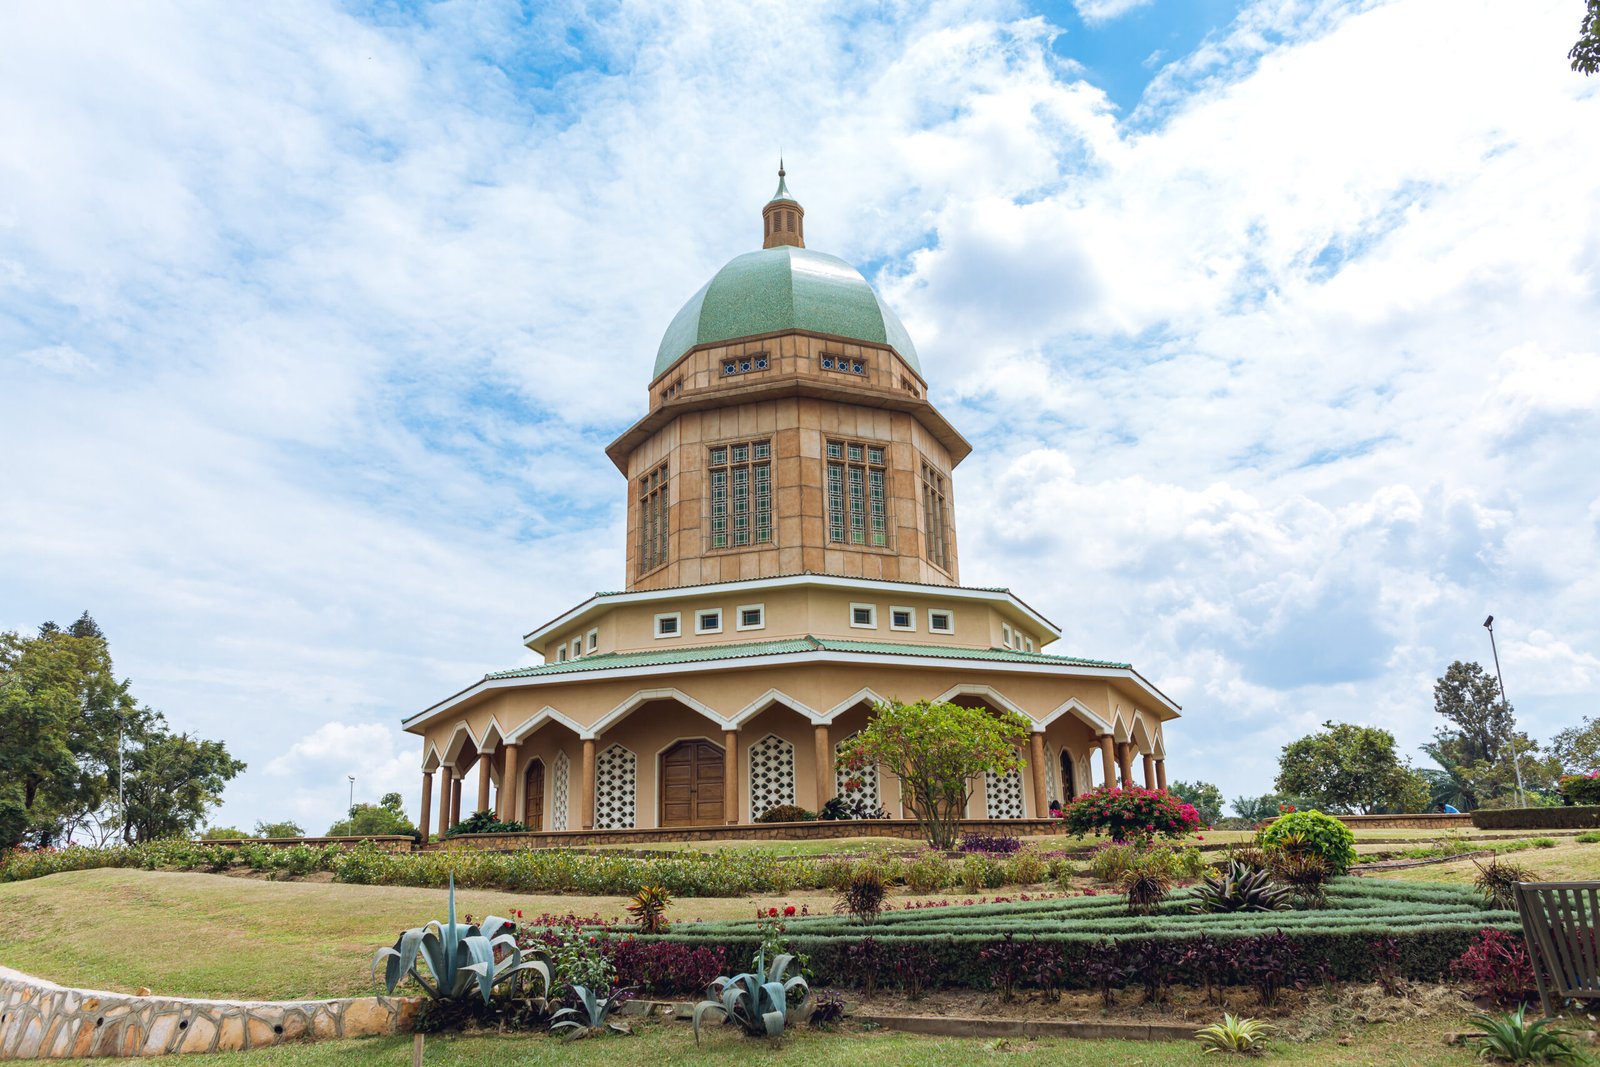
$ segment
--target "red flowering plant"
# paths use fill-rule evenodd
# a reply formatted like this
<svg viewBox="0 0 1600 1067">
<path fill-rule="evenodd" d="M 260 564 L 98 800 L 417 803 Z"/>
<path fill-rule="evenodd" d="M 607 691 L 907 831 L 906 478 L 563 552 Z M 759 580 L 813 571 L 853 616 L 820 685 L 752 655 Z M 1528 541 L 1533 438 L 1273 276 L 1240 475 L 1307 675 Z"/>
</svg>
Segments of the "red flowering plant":
<svg viewBox="0 0 1600 1067">
<path fill-rule="evenodd" d="M 1565 804 L 1570 805 L 1591 805 L 1600 804 L 1600 771 L 1591 771 L 1584 774 L 1562 775 L 1558 781 L 1558 790 Z"/>
<path fill-rule="evenodd" d="M 1457 978 L 1475 986 L 1480 994 L 1502 1003 L 1518 1002 L 1535 984 L 1533 968 L 1521 936 L 1487 927 L 1462 956 L 1451 964 L 1451 973 Z"/>
<path fill-rule="evenodd" d="M 1080 795 L 1063 809 L 1061 819 L 1068 832 L 1081 836 L 1110 836 L 1114 841 L 1131 842 L 1147 845 L 1155 838 L 1180 838 L 1200 828 L 1201 818 L 1194 806 L 1165 791 L 1140 788 L 1101 787 Z"/>
</svg>

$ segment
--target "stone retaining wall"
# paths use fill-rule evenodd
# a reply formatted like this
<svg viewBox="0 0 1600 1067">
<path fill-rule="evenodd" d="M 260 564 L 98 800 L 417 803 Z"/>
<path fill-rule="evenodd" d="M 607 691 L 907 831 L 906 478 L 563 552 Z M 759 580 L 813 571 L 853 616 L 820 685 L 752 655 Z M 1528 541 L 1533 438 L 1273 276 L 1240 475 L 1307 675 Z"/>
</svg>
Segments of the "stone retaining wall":
<svg viewBox="0 0 1600 1067">
<path fill-rule="evenodd" d="M 1418 813 L 1414 814 L 1345 815 L 1336 816 L 1352 829 L 1389 828 L 1394 829 L 1435 829 L 1441 831 L 1472 828 L 1474 819 L 1470 813 Z"/>
<path fill-rule="evenodd" d="M 884 837 L 921 840 L 924 835 L 914 820 L 880 819 L 748 824 L 720 826 L 571 831 L 554 831 L 465 835 L 430 844 L 426 849 L 471 848 L 504 851 L 533 848 L 733 840 L 802 840 L 868 837 Z M 1015 820 L 963 820 L 961 831 L 1020 836 L 1056 834 L 1062 832 L 1059 819 L 1019 819 Z"/>
<path fill-rule="evenodd" d="M 125 1057 L 251 1049 L 291 1042 L 409 1032 L 421 998 L 381 997 L 296 1002 L 245 1002 L 130 995 L 65 987 L 0 966 L 0 1060 Z"/>
</svg>

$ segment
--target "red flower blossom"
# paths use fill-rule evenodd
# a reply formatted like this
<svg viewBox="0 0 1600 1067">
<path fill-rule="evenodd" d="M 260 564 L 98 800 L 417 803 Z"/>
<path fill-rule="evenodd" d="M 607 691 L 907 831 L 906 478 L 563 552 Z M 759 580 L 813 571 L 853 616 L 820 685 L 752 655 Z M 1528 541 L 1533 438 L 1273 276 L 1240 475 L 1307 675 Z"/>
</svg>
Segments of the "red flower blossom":
<svg viewBox="0 0 1600 1067">
<path fill-rule="evenodd" d="M 783 910 L 784 917 L 791 917 L 795 915 L 797 911 L 796 907 L 791 904 L 785 906 Z"/>
</svg>

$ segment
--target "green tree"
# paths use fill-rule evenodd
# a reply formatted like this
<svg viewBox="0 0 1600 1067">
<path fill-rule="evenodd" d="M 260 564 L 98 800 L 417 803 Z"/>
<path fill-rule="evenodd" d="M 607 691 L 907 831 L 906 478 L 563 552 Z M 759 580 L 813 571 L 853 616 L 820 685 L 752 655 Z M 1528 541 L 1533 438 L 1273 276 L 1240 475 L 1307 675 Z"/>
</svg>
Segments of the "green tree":
<svg viewBox="0 0 1600 1067">
<path fill-rule="evenodd" d="M 1568 54 L 1572 70 L 1590 75 L 1600 71 L 1600 0 L 1587 0 L 1586 8 L 1580 27 L 1579 38 Z"/>
<path fill-rule="evenodd" d="M 1298 798 L 1289 797 L 1276 793 L 1272 793 L 1254 797 L 1240 795 L 1230 803 L 1237 817 L 1252 823 L 1261 822 L 1276 818 L 1286 806 L 1293 806 L 1297 808 L 1305 806 Z"/>
<path fill-rule="evenodd" d="M 129 693 L 129 683 L 115 680 L 106 638 L 86 611 L 68 630 L 46 622 L 32 638 L 13 631 L 0 634 L 0 847 L 11 847 L 27 839 L 44 845 L 69 836 L 97 819 L 108 797 L 115 792 L 114 770 L 119 723 L 140 721 L 142 714 Z"/>
<path fill-rule="evenodd" d="M 1014 712 L 923 700 L 909 705 L 898 701 L 875 705 L 873 716 L 855 738 L 851 748 L 839 756 L 839 765 L 855 775 L 874 765 L 900 782 L 901 797 L 933 848 L 953 849 L 976 778 L 987 773 L 1006 774 L 1025 765 L 1019 750 L 1028 738 L 1028 723 Z"/>
<path fill-rule="evenodd" d="M 378 805 L 359 803 L 350 808 L 348 816 L 332 825 L 327 832 L 328 836 L 368 836 L 417 833 L 417 829 L 402 810 L 403 799 L 400 793 L 389 793 L 384 795 Z"/>
<path fill-rule="evenodd" d="M 1503 701 L 1497 680 L 1478 663 L 1454 661 L 1434 686 L 1435 712 L 1447 722 L 1436 728 L 1433 741 L 1423 749 L 1454 781 L 1452 787 L 1459 799 L 1455 806 L 1468 810 L 1502 801 L 1516 793 L 1516 769 L 1512 763 L 1513 750 L 1525 762 L 1530 743 L 1520 734 L 1514 750 L 1510 741 L 1515 732 L 1513 708 Z M 1530 768 L 1523 766 L 1525 777 Z"/>
<path fill-rule="evenodd" d="M 1284 747 L 1275 787 L 1281 792 L 1297 795 L 1316 808 L 1335 813 L 1373 813 L 1381 811 L 1418 811 L 1427 803 L 1427 786 L 1422 778 L 1397 756 L 1393 734 L 1379 728 L 1327 721 L 1321 731 L 1297 740 Z"/>
<path fill-rule="evenodd" d="M 1184 801 L 1194 806 L 1199 813 L 1203 824 L 1209 826 L 1215 824 L 1222 815 L 1224 799 L 1220 789 L 1213 784 L 1202 781 L 1191 783 L 1175 780 L 1171 785 L 1169 791 Z"/>
<path fill-rule="evenodd" d="M 126 757 L 125 801 L 127 815 L 122 827 L 123 840 L 129 844 L 194 833 L 210 810 L 219 805 L 225 784 L 244 770 L 247 764 L 230 757 L 224 743 L 171 732 L 160 714 L 155 712 L 136 734 Z"/>
<path fill-rule="evenodd" d="M 302 827 L 293 821 L 265 822 L 257 821 L 254 828 L 253 836 L 260 838 L 284 838 L 305 837 L 305 831 Z"/>
<path fill-rule="evenodd" d="M 236 827 L 216 826 L 207 826 L 200 836 L 202 840 L 228 840 L 247 839 L 252 835 Z"/>
<path fill-rule="evenodd" d="M 1583 774 L 1600 767 L 1600 719 L 1586 717 L 1581 725 L 1568 728 L 1557 733 L 1551 741 L 1550 754 L 1556 759 L 1565 774 Z"/>
</svg>

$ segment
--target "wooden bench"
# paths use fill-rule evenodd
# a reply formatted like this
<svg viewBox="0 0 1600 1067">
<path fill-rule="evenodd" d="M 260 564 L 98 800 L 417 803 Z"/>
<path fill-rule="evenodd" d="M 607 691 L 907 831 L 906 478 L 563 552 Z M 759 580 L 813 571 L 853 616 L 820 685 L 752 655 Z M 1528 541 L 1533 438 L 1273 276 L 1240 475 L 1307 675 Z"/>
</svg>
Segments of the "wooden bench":
<svg viewBox="0 0 1600 1067">
<path fill-rule="evenodd" d="M 1514 892 L 1544 1015 L 1553 1017 L 1555 1002 L 1568 999 L 1600 999 L 1600 919 L 1600 881 L 1517 883 Z"/>
</svg>

